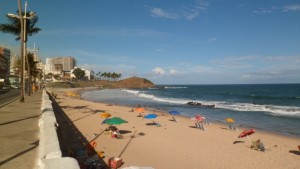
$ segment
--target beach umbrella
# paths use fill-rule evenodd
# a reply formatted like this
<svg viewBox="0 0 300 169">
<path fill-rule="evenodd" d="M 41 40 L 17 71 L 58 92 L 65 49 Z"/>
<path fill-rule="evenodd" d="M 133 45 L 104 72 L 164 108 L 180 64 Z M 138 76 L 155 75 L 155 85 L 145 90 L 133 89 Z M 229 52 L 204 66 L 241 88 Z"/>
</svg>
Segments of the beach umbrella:
<svg viewBox="0 0 300 169">
<path fill-rule="evenodd" d="M 149 119 L 153 119 L 157 117 L 157 115 L 155 114 L 146 114 L 148 115 L 144 116 L 144 118 Z"/>
<path fill-rule="evenodd" d="M 231 118 L 227 118 L 224 120 L 228 123 L 234 123 L 235 122 L 234 119 Z"/>
<path fill-rule="evenodd" d="M 126 123 L 128 122 L 123 119 L 119 117 L 113 117 L 115 118 L 107 119 L 105 122 L 105 124 L 113 125 L 117 125 L 125 123 Z"/>
<path fill-rule="evenodd" d="M 140 108 L 135 108 L 134 112 L 135 111 L 141 113 L 142 113 L 146 110 L 143 108 L 138 107 Z"/>
<path fill-rule="evenodd" d="M 99 115 L 103 118 L 107 118 L 111 116 L 112 115 L 106 112 L 103 113 L 102 113 Z"/>
<path fill-rule="evenodd" d="M 196 115 L 195 118 L 195 120 L 200 121 L 206 120 L 205 119 L 205 117 L 200 115 Z"/>
<path fill-rule="evenodd" d="M 205 117 L 200 115 L 196 115 L 195 117 L 191 118 L 191 120 L 200 121 L 206 120 L 205 119 Z"/>
<path fill-rule="evenodd" d="M 240 134 L 238 137 L 239 138 L 247 137 L 250 142 L 251 142 L 250 137 L 249 139 L 249 135 L 253 134 L 254 132 L 255 134 L 255 130 L 253 129 L 248 129 L 250 130 L 245 130 L 241 133 Z"/>
<path fill-rule="evenodd" d="M 180 113 L 180 112 L 173 110 L 174 111 L 170 111 L 169 114 L 174 115 L 179 115 Z"/>
<path fill-rule="evenodd" d="M 107 118 L 103 120 L 101 124 L 106 124 L 106 121 L 111 119 L 109 118 Z"/>
</svg>

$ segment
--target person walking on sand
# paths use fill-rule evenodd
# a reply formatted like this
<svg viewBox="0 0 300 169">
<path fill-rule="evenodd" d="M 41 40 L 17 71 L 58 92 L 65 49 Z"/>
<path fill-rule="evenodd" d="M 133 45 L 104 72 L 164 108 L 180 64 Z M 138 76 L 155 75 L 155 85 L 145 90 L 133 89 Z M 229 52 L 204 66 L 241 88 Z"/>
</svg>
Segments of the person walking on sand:
<svg viewBox="0 0 300 169">
<path fill-rule="evenodd" d="M 197 121 L 195 125 L 196 125 L 196 128 L 198 128 L 204 131 L 205 129 L 203 125 L 203 121 Z"/>
</svg>

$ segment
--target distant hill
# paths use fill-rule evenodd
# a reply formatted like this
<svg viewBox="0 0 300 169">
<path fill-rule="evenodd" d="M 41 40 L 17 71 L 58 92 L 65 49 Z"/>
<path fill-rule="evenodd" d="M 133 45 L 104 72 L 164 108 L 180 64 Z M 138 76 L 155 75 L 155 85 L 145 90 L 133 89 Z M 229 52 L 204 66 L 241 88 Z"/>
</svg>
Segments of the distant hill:
<svg viewBox="0 0 300 169">
<path fill-rule="evenodd" d="M 136 77 L 132 77 L 130 78 L 125 79 L 118 81 L 113 81 L 103 80 L 89 81 L 69 82 L 56 82 L 48 83 L 47 85 L 48 87 L 65 88 L 84 87 L 91 87 L 110 88 L 144 88 L 153 87 L 154 85 L 150 80 L 143 78 Z"/>
<path fill-rule="evenodd" d="M 115 84 L 115 87 L 120 88 L 145 88 L 152 87 L 155 85 L 152 82 L 144 78 L 134 77 L 130 77 L 132 78 L 129 78 L 119 81 Z"/>
</svg>

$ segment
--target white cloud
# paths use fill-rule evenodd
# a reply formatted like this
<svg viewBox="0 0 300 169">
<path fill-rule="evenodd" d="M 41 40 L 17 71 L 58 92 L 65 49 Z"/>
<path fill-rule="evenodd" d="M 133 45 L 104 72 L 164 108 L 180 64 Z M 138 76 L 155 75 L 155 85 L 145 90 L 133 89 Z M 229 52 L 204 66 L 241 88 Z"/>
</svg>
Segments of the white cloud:
<svg viewBox="0 0 300 169">
<path fill-rule="evenodd" d="M 164 75 L 165 74 L 165 70 L 163 70 L 163 69 L 159 67 L 155 67 L 152 71 L 153 74 L 156 75 Z"/>
<path fill-rule="evenodd" d="M 300 78 L 300 68 L 292 69 L 286 68 L 288 69 L 281 69 L 277 70 L 274 69 L 264 70 L 253 72 L 246 73 L 242 75 L 243 78 L 248 79 L 291 79 L 289 80 L 293 79 L 295 80 Z M 286 81 L 287 84 L 290 81 Z M 284 83 L 286 82 L 281 82 Z"/>
<path fill-rule="evenodd" d="M 201 13 L 206 11 L 209 5 L 209 3 L 203 0 L 197 0 L 193 6 L 187 7 L 182 7 L 178 9 L 173 9 L 167 10 L 160 8 L 155 7 L 150 10 L 151 14 L 151 16 L 155 17 L 159 17 L 163 18 L 172 19 L 184 18 L 188 20 L 192 20 L 198 17 L 200 14 Z"/>
<path fill-rule="evenodd" d="M 191 69 L 191 72 L 201 74 L 215 74 L 219 72 L 215 69 L 216 68 L 204 66 L 200 65 L 195 65 L 197 66 L 193 66 Z"/>
<path fill-rule="evenodd" d="M 177 74 L 178 72 L 178 71 L 174 69 L 170 69 L 169 72 L 171 74 Z"/>
<path fill-rule="evenodd" d="M 216 38 L 212 37 L 214 38 L 209 38 L 208 41 L 211 42 L 216 41 Z"/>
<path fill-rule="evenodd" d="M 291 5 L 288 5 L 284 7 L 283 8 L 284 13 L 285 12 L 294 11 L 292 12 L 300 11 L 300 4 L 295 4 Z"/>
<path fill-rule="evenodd" d="M 254 12 L 252 13 L 259 14 L 266 14 L 274 12 L 270 9 L 267 9 L 261 8 L 257 10 L 252 11 Z"/>
<path fill-rule="evenodd" d="M 225 68 L 236 69 L 246 68 L 251 67 L 250 61 L 251 61 L 258 58 L 255 56 L 243 56 L 241 57 L 228 57 L 220 59 L 217 59 L 213 60 L 214 63 L 220 66 Z"/>
<path fill-rule="evenodd" d="M 151 16 L 155 17 L 159 17 L 171 19 L 175 19 L 180 18 L 178 17 L 180 16 L 175 13 L 169 12 L 171 11 L 166 11 L 162 9 L 158 8 L 153 8 L 151 11 Z"/>
<path fill-rule="evenodd" d="M 122 36 L 131 37 L 135 36 L 148 37 L 156 37 L 163 36 L 167 35 L 167 33 L 149 29 L 141 29 L 135 28 L 137 29 L 121 28 L 116 28 L 118 29 L 112 28 L 100 28 L 102 29 L 96 28 L 87 27 L 83 29 L 77 29 L 75 28 L 71 30 L 67 30 L 61 29 L 63 30 L 56 30 L 46 31 L 41 32 L 41 35 L 60 36 L 107 36 Z"/>
</svg>

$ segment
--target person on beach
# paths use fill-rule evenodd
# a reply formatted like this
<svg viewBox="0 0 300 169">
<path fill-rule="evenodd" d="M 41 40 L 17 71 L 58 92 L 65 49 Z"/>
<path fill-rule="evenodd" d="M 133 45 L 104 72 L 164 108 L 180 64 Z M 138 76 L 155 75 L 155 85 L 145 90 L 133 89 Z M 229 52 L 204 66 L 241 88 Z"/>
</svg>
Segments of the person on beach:
<svg viewBox="0 0 300 169">
<path fill-rule="evenodd" d="M 251 146 L 251 149 L 263 151 L 264 152 L 265 151 L 265 147 L 263 143 L 262 144 L 261 139 L 257 139 L 259 140 L 253 142 Z"/>
<path fill-rule="evenodd" d="M 205 129 L 203 125 L 203 121 L 198 121 L 195 123 L 196 127 L 197 128 L 198 128 L 204 131 Z"/>
<path fill-rule="evenodd" d="M 120 131 L 117 130 L 113 130 L 111 136 L 112 138 L 116 138 L 120 139 L 124 137 L 118 132 Z"/>
<path fill-rule="evenodd" d="M 235 124 L 234 123 L 230 123 L 229 125 L 229 129 L 232 130 L 236 130 Z"/>
</svg>

